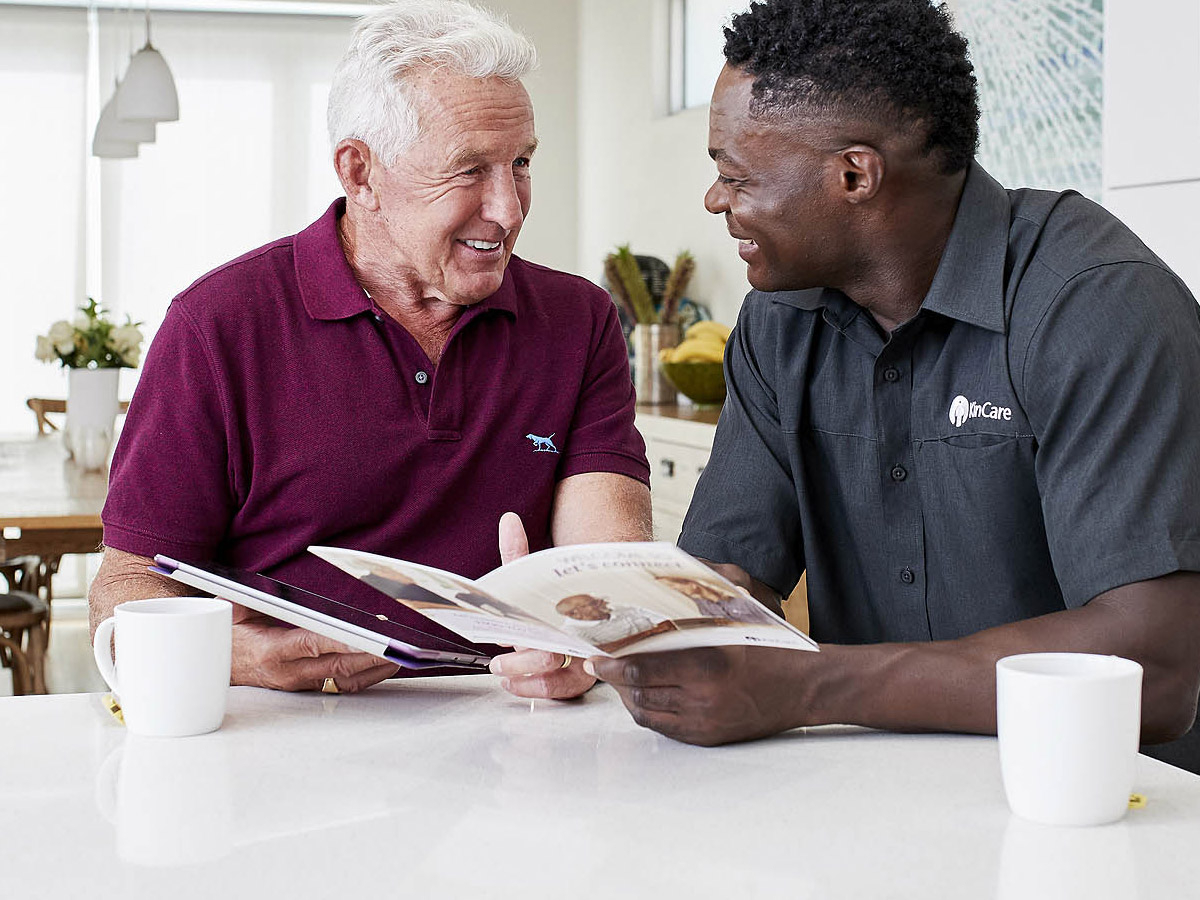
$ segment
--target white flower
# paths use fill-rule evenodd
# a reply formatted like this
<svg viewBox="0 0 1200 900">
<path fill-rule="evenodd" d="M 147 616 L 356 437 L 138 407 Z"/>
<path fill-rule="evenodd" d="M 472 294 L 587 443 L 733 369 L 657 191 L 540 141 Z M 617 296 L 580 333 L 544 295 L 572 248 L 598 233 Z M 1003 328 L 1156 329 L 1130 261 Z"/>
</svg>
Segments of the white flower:
<svg viewBox="0 0 1200 900">
<path fill-rule="evenodd" d="M 140 358 L 140 348 L 136 345 L 128 350 L 120 353 L 121 361 L 123 365 L 134 369 L 138 366 Z"/>
<path fill-rule="evenodd" d="M 54 323 L 50 328 L 48 337 L 57 352 L 62 355 L 68 355 L 74 352 L 75 348 L 74 340 L 75 330 L 71 323 L 64 320 L 60 320 Z"/>
<path fill-rule="evenodd" d="M 124 356 L 132 351 L 135 359 L 144 337 L 140 330 L 134 324 L 126 324 L 113 329 L 111 336 L 111 342 L 114 350 L 120 355 Z"/>
<path fill-rule="evenodd" d="M 92 326 L 92 321 L 90 317 L 84 313 L 76 315 L 74 322 L 74 328 L 79 331 L 88 331 Z"/>
<path fill-rule="evenodd" d="M 39 361 L 46 362 L 54 361 L 57 357 L 53 343 L 49 337 L 43 336 L 38 336 L 35 356 Z"/>
</svg>

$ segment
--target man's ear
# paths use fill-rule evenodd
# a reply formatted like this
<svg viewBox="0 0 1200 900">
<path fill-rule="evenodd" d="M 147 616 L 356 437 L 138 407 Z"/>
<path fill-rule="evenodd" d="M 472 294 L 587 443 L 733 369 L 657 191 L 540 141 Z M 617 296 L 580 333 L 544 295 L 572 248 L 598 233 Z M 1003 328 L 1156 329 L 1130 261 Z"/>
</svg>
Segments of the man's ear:
<svg viewBox="0 0 1200 900">
<path fill-rule="evenodd" d="M 864 144 L 854 144 L 840 151 L 838 155 L 840 168 L 839 175 L 841 189 L 845 198 L 852 203 L 861 203 L 872 199 L 881 189 L 885 171 L 883 155 L 875 148 Z"/>
<path fill-rule="evenodd" d="M 373 168 L 379 163 L 366 143 L 356 139 L 344 139 L 337 144 L 334 151 L 334 159 L 335 169 L 348 201 L 352 202 L 368 211 L 376 211 L 379 207 L 379 200 L 370 182 Z"/>
</svg>

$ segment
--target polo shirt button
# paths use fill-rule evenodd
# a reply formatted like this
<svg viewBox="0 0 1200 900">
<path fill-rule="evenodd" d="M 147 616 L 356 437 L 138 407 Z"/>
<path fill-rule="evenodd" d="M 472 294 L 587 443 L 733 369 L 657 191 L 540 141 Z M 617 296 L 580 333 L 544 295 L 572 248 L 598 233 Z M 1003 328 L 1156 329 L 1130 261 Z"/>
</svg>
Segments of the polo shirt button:
<svg viewBox="0 0 1200 900">
<path fill-rule="evenodd" d="M 429 376 L 425 371 L 421 370 L 416 372 L 415 376 L 415 380 L 418 384 L 423 385 L 427 383 Z"/>
<path fill-rule="evenodd" d="M 899 370 L 894 367 L 889 367 L 884 370 L 883 375 L 884 379 L 888 382 L 894 382 L 898 380 L 900 376 Z"/>
<path fill-rule="evenodd" d="M 899 576 L 902 582 L 906 584 L 912 584 L 915 580 L 915 576 L 911 568 L 905 567 L 900 570 Z"/>
<path fill-rule="evenodd" d="M 899 465 L 895 465 L 891 470 L 890 475 L 893 480 L 899 482 L 905 480 L 907 473 L 905 468 Z"/>
</svg>

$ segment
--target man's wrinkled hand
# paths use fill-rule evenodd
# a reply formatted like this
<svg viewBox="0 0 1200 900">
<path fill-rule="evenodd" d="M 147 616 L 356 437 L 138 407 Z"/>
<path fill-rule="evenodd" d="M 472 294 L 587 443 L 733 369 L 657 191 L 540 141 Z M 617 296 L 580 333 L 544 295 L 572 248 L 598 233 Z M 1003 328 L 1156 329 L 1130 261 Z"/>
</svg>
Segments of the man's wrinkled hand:
<svg viewBox="0 0 1200 900">
<path fill-rule="evenodd" d="M 491 661 L 490 670 L 501 678 L 502 687 L 515 695 L 528 698 L 565 699 L 577 697 L 591 688 L 597 679 L 583 670 L 582 660 L 570 659 L 562 654 L 545 651 L 517 648 L 512 652 L 496 657 Z M 502 564 L 508 564 L 529 554 L 529 546 L 527 536 L 520 518 L 516 513 L 506 512 L 499 521 L 498 540 Z"/>
<path fill-rule="evenodd" d="M 700 648 L 614 658 L 594 657 L 588 660 L 585 668 L 613 686 L 637 723 L 679 741 L 709 746 L 764 737 L 803 723 L 792 718 L 796 707 L 795 684 L 780 675 L 800 661 L 795 650 L 740 646 Z"/>
<path fill-rule="evenodd" d="M 289 691 L 320 690 L 328 677 L 332 678 L 339 692 L 355 693 L 388 678 L 398 672 L 398 666 L 371 654 L 353 650 L 342 643 L 300 628 L 291 628 L 236 604 L 234 612 L 231 683 Z"/>
<path fill-rule="evenodd" d="M 518 697 L 557 699 L 570 699 L 583 694 L 595 684 L 596 678 L 584 670 L 582 660 L 567 657 L 559 653 L 518 648 L 513 652 L 493 658 L 490 665 L 491 672 L 501 677 L 501 686 Z"/>
</svg>

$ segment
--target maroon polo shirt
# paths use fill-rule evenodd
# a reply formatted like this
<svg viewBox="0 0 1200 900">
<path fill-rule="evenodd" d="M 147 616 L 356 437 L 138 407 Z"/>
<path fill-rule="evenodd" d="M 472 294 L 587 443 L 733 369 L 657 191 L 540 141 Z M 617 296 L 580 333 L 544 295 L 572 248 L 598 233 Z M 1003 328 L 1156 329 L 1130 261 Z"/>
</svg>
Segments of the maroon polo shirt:
<svg viewBox="0 0 1200 900">
<path fill-rule="evenodd" d="M 219 562 L 258 571 L 366 608 L 394 608 L 394 603 L 304 551 L 309 544 L 335 545 L 396 556 L 477 578 L 500 564 L 496 538 L 499 516 L 509 509 L 521 514 L 534 551 L 550 545 L 550 514 L 556 482 L 582 472 L 613 472 L 649 483 L 644 444 L 634 427 L 634 400 L 622 331 L 609 295 L 588 281 L 512 257 L 498 292 L 462 313 L 435 368 L 410 333 L 376 308 L 353 276 L 335 229 L 346 202 L 339 199 L 318 221 L 297 235 L 268 244 L 205 275 L 174 299 L 150 350 L 114 457 L 103 520 L 105 544 L 130 553 Z"/>
</svg>

